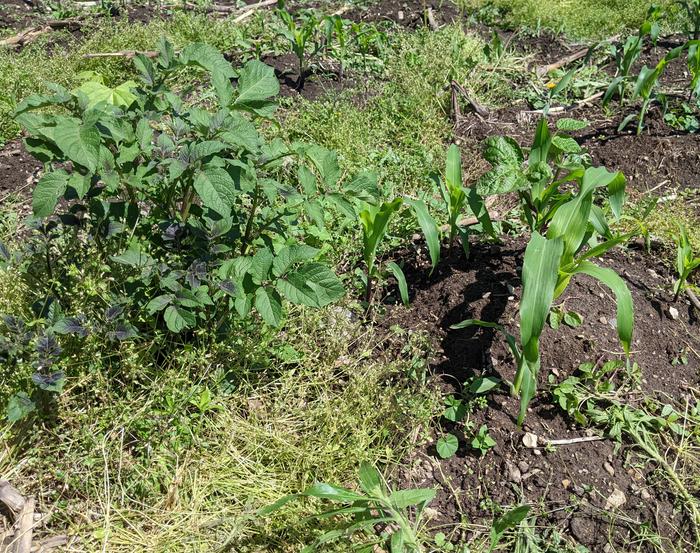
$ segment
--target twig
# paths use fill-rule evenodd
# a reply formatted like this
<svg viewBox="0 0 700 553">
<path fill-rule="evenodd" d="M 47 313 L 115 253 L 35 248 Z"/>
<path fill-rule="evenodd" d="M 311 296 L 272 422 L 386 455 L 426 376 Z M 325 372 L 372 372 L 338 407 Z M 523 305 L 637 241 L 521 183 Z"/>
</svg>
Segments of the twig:
<svg viewBox="0 0 700 553">
<path fill-rule="evenodd" d="M 431 7 L 426 8 L 426 15 L 427 21 L 430 27 L 433 31 L 435 31 L 439 30 L 439 26 L 434 16 L 434 14 Z"/>
<path fill-rule="evenodd" d="M 597 441 L 601 441 L 607 439 L 603 436 L 587 436 L 583 437 L 567 439 L 548 440 L 541 438 L 545 446 L 555 446 L 568 445 L 580 443 Z"/>
<path fill-rule="evenodd" d="M 28 498 L 25 503 L 23 509 L 18 519 L 18 528 L 15 534 L 15 541 L 13 553 L 30 553 L 32 548 L 32 542 L 34 515 L 35 500 L 32 498 Z"/>
<path fill-rule="evenodd" d="M 149 58 L 153 58 L 158 56 L 158 51 L 144 51 L 126 50 L 124 51 L 108 52 L 96 53 L 92 53 L 84 54 L 82 58 L 89 59 L 99 58 L 120 57 L 124 57 L 128 59 L 133 59 L 136 55 L 141 54 Z"/>
<path fill-rule="evenodd" d="M 25 498 L 20 494 L 18 490 L 11 485 L 8 481 L 0 481 L 0 502 L 4 503 L 15 515 L 21 512 L 25 504 Z"/>
<path fill-rule="evenodd" d="M 579 108 L 596 100 L 604 95 L 604 91 L 601 91 L 586 98 L 576 102 L 568 106 L 559 106 L 551 108 L 546 112 L 549 114 L 563 113 L 569 111 Z M 544 114 L 546 110 L 542 109 L 537 110 L 531 110 L 525 111 L 522 113 L 535 114 Z"/>
<path fill-rule="evenodd" d="M 278 0 L 264 0 L 264 1 L 246 6 L 242 11 L 243 13 L 232 20 L 236 23 L 240 22 L 244 20 L 254 13 L 257 9 L 268 6 L 276 4 Z"/>
<path fill-rule="evenodd" d="M 591 48 L 587 48 L 576 52 L 553 63 L 546 65 L 540 66 L 536 68 L 536 74 L 540 76 L 546 75 L 550 72 L 560 68 L 572 62 L 582 58 L 586 56 L 590 49 Z"/>
<path fill-rule="evenodd" d="M 65 20 L 49 21 L 43 26 L 28 28 L 10 37 L 0 40 L 0 46 L 20 47 L 33 41 L 38 37 L 55 29 L 64 29 L 62 28 L 75 29 L 79 28 L 82 24 L 79 19 L 63 19 Z"/>
<path fill-rule="evenodd" d="M 686 287 L 685 292 L 686 294 L 695 308 L 700 312 L 700 301 L 693 291 L 691 289 L 687 288 Z"/>
<path fill-rule="evenodd" d="M 462 85 L 457 82 L 453 80 L 451 83 L 452 90 L 459 92 L 465 99 L 468 103 L 474 110 L 477 115 L 483 118 L 488 117 L 489 113 L 488 109 L 477 102 L 472 98 L 470 96 Z M 457 113 L 458 115 L 458 108 Z"/>
</svg>

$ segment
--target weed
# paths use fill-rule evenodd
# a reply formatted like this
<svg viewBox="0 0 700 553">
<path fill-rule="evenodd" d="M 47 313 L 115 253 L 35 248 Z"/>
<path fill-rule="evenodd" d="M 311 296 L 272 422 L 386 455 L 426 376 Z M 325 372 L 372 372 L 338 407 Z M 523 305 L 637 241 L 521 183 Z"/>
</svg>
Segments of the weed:
<svg viewBox="0 0 700 553">
<path fill-rule="evenodd" d="M 266 515 L 272 513 L 290 501 L 302 497 L 312 497 L 340 503 L 348 506 L 327 511 L 315 516 L 320 519 L 346 515 L 351 517 L 351 522 L 335 524 L 333 529 L 325 533 L 311 546 L 303 549 L 310 552 L 318 550 L 320 546 L 351 535 L 358 532 L 374 533 L 376 527 L 387 527 L 387 531 L 372 539 L 362 541 L 361 547 L 362 551 L 371 551 L 375 545 L 380 544 L 394 553 L 419 553 L 424 551 L 419 535 L 421 524 L 421 516 L 428 503 L 435 497 L 436 491 L 432 489 L 413 489 L 392 491 L 375 468 L 366 463 L 360 466 L 359 481 L 363 494 L 325 483 L 317 483 L 301 493 L 285 496 L 272 505 L 261 510 L 260 515 Z"/>
</svg>

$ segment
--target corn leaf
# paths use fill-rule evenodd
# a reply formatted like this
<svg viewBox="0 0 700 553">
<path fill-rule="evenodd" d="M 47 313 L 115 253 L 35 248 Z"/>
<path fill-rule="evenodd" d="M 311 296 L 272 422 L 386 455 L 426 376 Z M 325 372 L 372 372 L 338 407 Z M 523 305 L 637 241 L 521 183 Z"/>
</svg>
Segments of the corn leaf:
<svg viewBox="0 0 700 553">
<path fill-rule="evenodd" d="M 612 269 L 600 267 L 588 261 L 582 261 L 575 270 L 573 274 L 585 274 L 597 279 L 610 288 L 616 298 L 617 312 L 617 329 L 619 338 L 625 352 L 629 355 L 630 352 L 634 321 L 633 302 L 629 289 L 623 279 Z"/>
</svg>

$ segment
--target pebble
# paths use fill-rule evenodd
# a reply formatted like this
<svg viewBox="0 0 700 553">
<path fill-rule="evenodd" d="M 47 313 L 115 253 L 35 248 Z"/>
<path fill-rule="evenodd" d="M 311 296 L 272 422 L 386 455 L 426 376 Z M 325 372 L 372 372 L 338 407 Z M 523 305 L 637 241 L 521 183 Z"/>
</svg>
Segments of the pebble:
<svg viewBox="0 0 700 553">
<path fill-rule="evenodd" d="M 622 491 L 616 488 L 607 499 L 605 505 L 606 510 L 618 508 L 625 504 L 627 500 L 625 495 Z"/>
<path fill-rule="evenodd" d="M 397 16 L 398 14 L 398 20 L 401 21 L 404 19 L 404 12 L 401 10 L 399 10 Z"/>
<path fill-rule="evenodd" d="M 521 472 L 522 473 L 526 473 L 528 472 L 530 467 L 528 463 L 524 461 L 522 461 L 518 463 L 518 467 Z"/>
<path fill-rule="evenodd" d="M 522 439 L 522 442 L 525 447 L 529 449 L 533 449 L 537 447 L 538 439 L 536 435 L 530 432 L 526 432 Z"/>
<path fill-rule="evenodd" d="M 613 553 L 615 550 L 613 546 L 609 543 L 606 543 L 604 547 L 603 548 L 603 553 Z"/>
<path fill-rule="evenodd" d="M 679 312 L 678 311 L 675 307 L 672 306 L 668 308 L 668 313 L 671 319 L 676 320 L 677 320 L 679 316 Z"/>
<path fill-rule="evenodd" d="M 564 489 L 568 489 L 571 485 L 571 481 L 567 479 L 563 479 L 565 480 L 562 480 L 562 485 Z"/>
<path fill-rule="evenodd" d="M 603 463 L 603 466 L 607 473 L 613 476 L 615 475 L 615 471 L 611 464 L 607 461 Z"/>
<path fill-rule="evenodd" d="M 650 493 L 645 489 L 643 488 L 640 493 L 640 496 L 642 500 L 648 501 L 652 499 L 652 497 Z"/>
<path fill-rule="evenodd" d="M 520 470 L 518 467 L 507 461 L 506 462 L 506 466 L 508 474 L 509 481 L 518 484 L 522 482 L 522 475 Z"/>
</svg>

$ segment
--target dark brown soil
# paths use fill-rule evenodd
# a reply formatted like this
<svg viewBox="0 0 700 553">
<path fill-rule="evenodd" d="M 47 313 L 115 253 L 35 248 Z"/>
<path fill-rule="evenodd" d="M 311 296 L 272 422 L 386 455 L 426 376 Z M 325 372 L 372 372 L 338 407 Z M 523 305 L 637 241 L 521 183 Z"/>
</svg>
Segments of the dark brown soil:
<svg viewBox="0 0 700 553">
<path fill-rule="evenodd" d="M 296 56 L 290 53 L 277 56 L 271 56 L 261 59 L 265 63 L 274 68 L 276 76 L 280 83 L 280 96 L 285 97 L 295 97 L 300 96 L 308 100 L 316 100 L 328 94 L 341 92 L 347 88 L 351 88 L 355 84 L 350 75 L 342 75 L 339 67 L 332 62 L 315 60 L 308 69 L 304 70 L 304 78 L 300 87 L 298 60 Z"/>
<path fill-rule="evenodd" d="M 21 200 L 29 200 L 37 174 L 42 168 L 42 164 L 27 153 L 21 141 L 17 140 L 8 143 L 0 153 L 0 203 L 6 201 L 11 195 Z"/>
<path fill-rule="evenodd" d="M 429 7 L 437 25 L 461 20 L 462 15 L 453 3 L 436 0 L 425 1 L 419 0 L 380 0 L 365 7 L 357 7 L 343 14 L 343 17 L 356 21 L 378 22 L 389 21 L 408 28 L 415 28 L 430 24 L 426 12 Z"/>
<path fill-rule="evenodd" d="M 522 430 L 515 425 L 519 403 L 503 389 L 489 395 L 488 406 L 470 416 L 476 430 L 485 423 L 497 445 L 483 457 L 465 443 L 472 440 L 457 431 L 461 448 L 453 458 L 438 461 L 433 442 L 416 451 L 402 477 L 403 485 L 428 487 L 439 483 L 435 524 L 455 524 L 465 518 L 471 522 L 489 524 L 494 517 L 492 505 L 511 505 L 528 502 L 543 509 L 537 524 L 557 527 L 562 535 L 597 552 L 609 542 L 625 551 L 632 536 L 630 523 L 606 513 L 605 503 L 616 488 L 627 498 L 620 512 L 631 520 L 649 524 L 665 538 L 677 541 L 685 536 L 676 534 L 683 518 L 674 509 L 673 498 L 663 484 L 652 488 L 647 480 L 651 467 L 635 467 L 632 448 L 626 445 L 616 454 L 611 440 L 563 445 L 552 451 L 527 449 L 521 441 L 526 430 L 548 440 L 586 436 L 585 430 L 574 425 L 548 396 L 550 376 L 556 383 L 575 373 L 581 363 L 623 358 L 612 322 L 615 317 L 614 304 L 607 289 L 589 278 L 575 279 L 558 303 L 583 315 L 583 324 L 575 329 L 561 326 L 556 332 L 547 326 L 541 340 L 542 366 L 537 394 Z M 425 269 L 407 268 L 412 297 L 410 308 L 391 307 L 383 326 L 427 331 L 438 351 L 431 366 L 445 393 L 459 393 L 464 382 L 474 375 L 492 375 L 511 382 L 516 368 L 503 337 L 494 331 L 480 329 L 450 330 L 449 326 L 471 317 L 499 323 L 517 336 L 517 316 L 520 293 L 519 276 L 525 240 L 508 238 L 502 245 L 474 245 L 469 263 L 462 258 L 441 264 L 431 278 Z M 700 323 L 684 302 L 677 306 L 681 316 L 673 321 L 668 314 L 672 278 L 664 267 L 640 251 L 629 250 L 614 253 L 600 263 L 617 271 L 625 278 L 634 296 L 635 314 L 634 358 L 641 370 L 639 389 L 665 402 L 680 402 L 699 381 L 700 360 L 695 356 L 685 365 L 671 365 L 672 361 L 686 346 L 699 350 Z M 638 398 L 631 392 L 628 401 L 633 404 Z M 446 423 L 443 431 L 455 431 Z"/>
<path fill-rule="evenodd" d="M 0 29 L 22 29 L 34 25 L 38 15 L 30 3 L 23 0 L 4 0 L 0 6 Z"/>
</svg>

